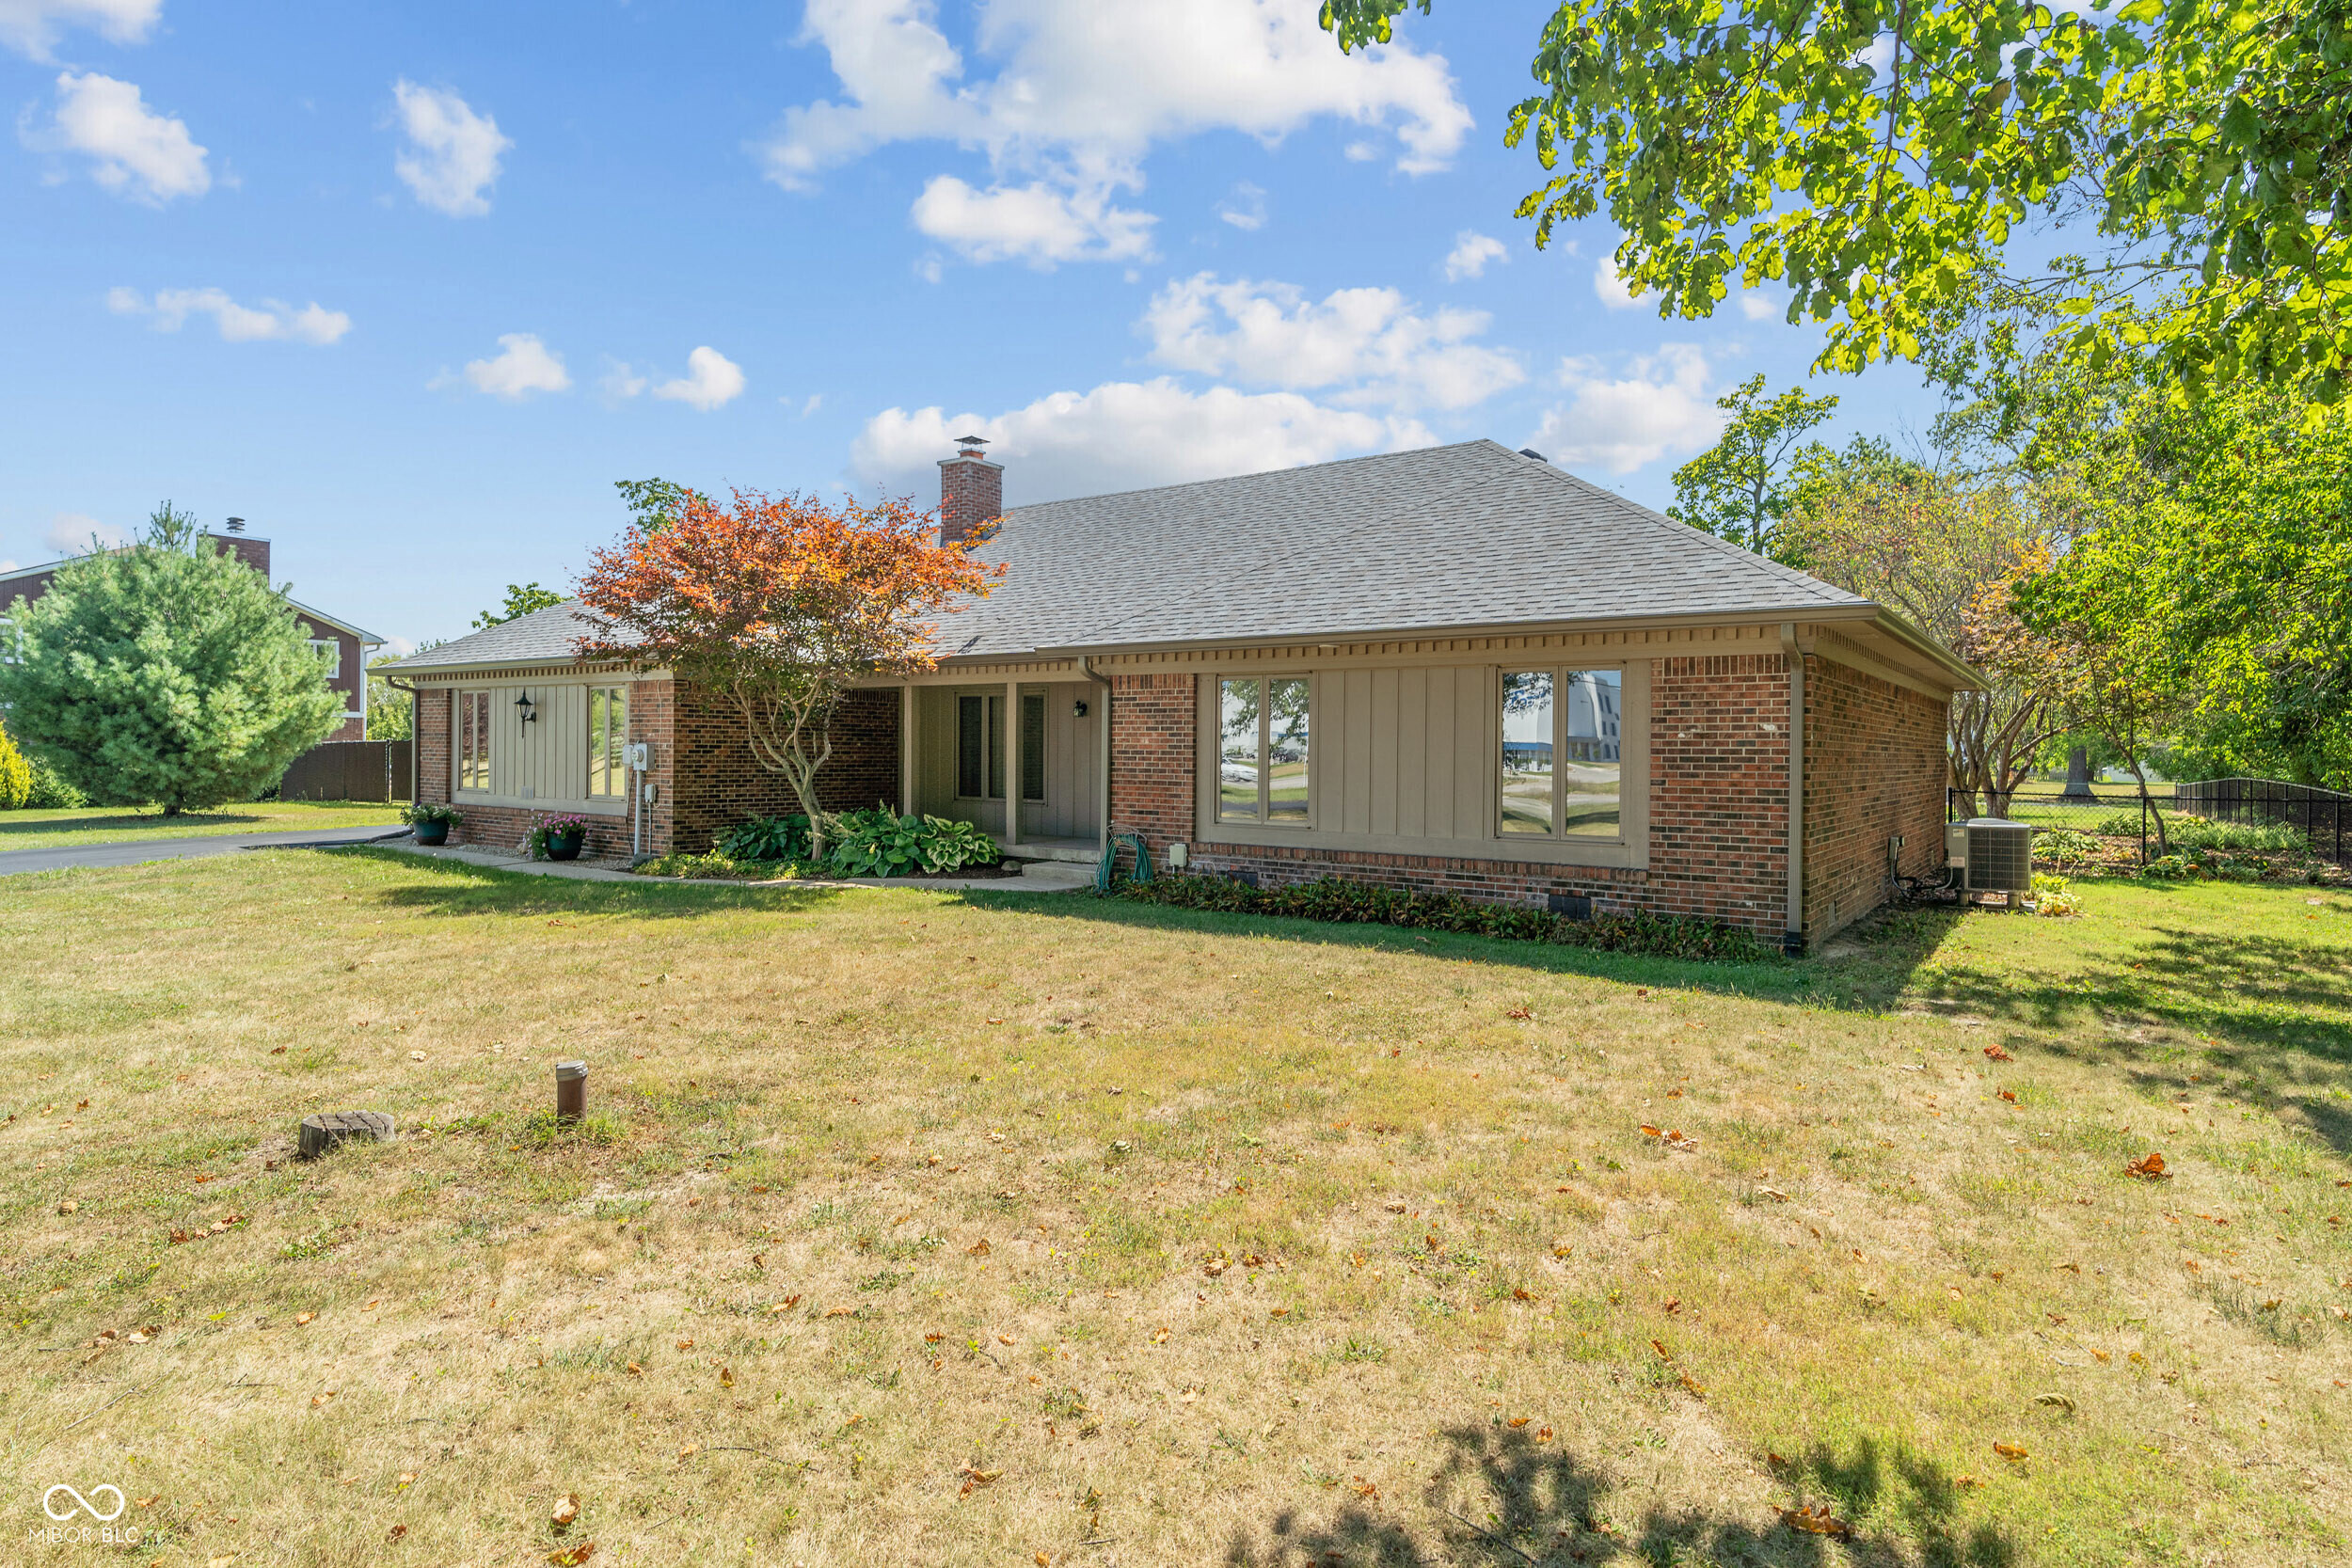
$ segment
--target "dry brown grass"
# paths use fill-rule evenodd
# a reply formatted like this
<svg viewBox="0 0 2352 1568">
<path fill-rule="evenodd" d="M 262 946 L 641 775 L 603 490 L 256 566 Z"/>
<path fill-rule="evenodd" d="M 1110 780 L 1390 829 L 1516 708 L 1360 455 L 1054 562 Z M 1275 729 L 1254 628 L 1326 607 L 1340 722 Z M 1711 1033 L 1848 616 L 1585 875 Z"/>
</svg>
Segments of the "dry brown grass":
<svg viewBox="0 0 2352 1568">
<path fill-rule="evenodd" d="M 1737 971 L 1031 897 L 560 884 L 380 853 L 242 857 L 0 883 L 6 1498 L 29 1531 L 47 1484 L 120 1485 L 155 1561 L 528 1564 L 594 1541 L 596 1564 L 1719 1562 L 2320 1563 L 2344 1560 L 2352 1258 L 2344 1243 L 2352 900 L 2295 890 L 2087 887 L 2086 921 L 1913 918 L 1856 958 Z M 389 1109 L 408 1135 L 303 1166 L 289 1156 L 304 1111 Z M 559 1137 L 539 1123 L 554 1058 L 590 1058 L 595 1123 Z M 1792 1530 L 1779 1512 L 1804 1503 L 1853 1525 L 1845 1545 Z M 10 1538 L 0 1560 L 80 1561 L 88 1550 Z M 2150 1147 L 2178 1173 L 2161 1183 L 2122 1174 Z"/>
</svg>

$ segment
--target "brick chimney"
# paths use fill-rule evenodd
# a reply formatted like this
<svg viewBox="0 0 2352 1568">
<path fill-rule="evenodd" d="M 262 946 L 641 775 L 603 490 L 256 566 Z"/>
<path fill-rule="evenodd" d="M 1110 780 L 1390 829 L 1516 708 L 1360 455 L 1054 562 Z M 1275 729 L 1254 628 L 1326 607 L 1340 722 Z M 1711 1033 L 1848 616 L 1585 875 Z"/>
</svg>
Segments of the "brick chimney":
<svg viewBox="0 0 2352 1568">
<path fill-rule="evenodd" d="M 988 443 L 975 435 L 958 438 L 959 453 L 953 458 L 941 460 L 940 541 L 943 545 L 959 542 L 978 534 L 1002 515 L 1002 465 L 985 459 L 982 450 Z"/>
<path fill-rule="evenodd" d="M 203 530 L 203 537 L 212 542 L 220 551 L 232 555 L 268 579 L 270 568 L 270 542 L 265 538 L 250 535 L 246 532 L 246 518 L 232 517 L 225 520 L 225 533 Z"/>
</svg>

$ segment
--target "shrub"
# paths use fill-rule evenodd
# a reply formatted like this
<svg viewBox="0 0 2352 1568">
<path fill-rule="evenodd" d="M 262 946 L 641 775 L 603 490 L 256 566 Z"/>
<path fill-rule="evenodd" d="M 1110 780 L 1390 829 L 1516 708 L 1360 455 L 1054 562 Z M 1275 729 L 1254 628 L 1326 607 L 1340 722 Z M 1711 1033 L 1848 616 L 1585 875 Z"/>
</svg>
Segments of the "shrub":
<svg viewBox="0 0 2352 1568">
<path fill-rule="evenodd" d="M 2307 842 L 2300 831 L 2285 823 L 2220 821 L 2183 815 L 2167 817 L 2168 838 L 2173 850 L 2213 849 L 2277 853 L 2305 850 Z"/>
<path fill-rule="evenodd" d="M 703 854 L 675 853 L 642 862 L 634 869 L 641 875 L 679 879 L 766 880 L 801 875 L 804 868 L 798 864 L 771 862 L 739 861 L 719 853 Z"/>
<path fill-rule="evenodd" d="M 2094 835 L 2074 829 L 2056 828 L 2040 832 L 2034 839 L 2034 852 L 2060 868 L 2085 863 L 2093 858 L 2100 847 Z"/>
<path fill-rule="evenodd" d="M 44 759 L 34 757 L 29 760 L 30 779 L 27 797 L 24 804 L 26 809 L 48 810 L 80 810 L 90 804 L 87 794 L 68 781 Z"/>
<path fill-rule="evenodd" d="M 33 783 L 32 767 L 8 735 L 5 724 L 0 724 L 0 810 L 21 809 L 27 804 Z"/>
<path fill-rule="evenodd" d="M 719 837 L 714 847 L 718 854 L 733 862 L 800 862 L 809 854 L 809 817 L 798 814 L 787 816 L 755 818 L 736 825 Z"/>
<path fill-rule="evenodd" d="M 2031 879 L 2031 894 L 2034 911 L 2037 915 L 2055 917 L 2080 915 L 2082 899 L 2072 889 L 2071 882 L 2065 878 L 2035 872 Z"/>
<path fill-rule="evenodd" d="M 1161 875 L 1150 881 L 1121 883 L 1113 895 L 1138 902 L 1191 909 L 1439 930 L 1632 954 L 1720 961 L 1761 962 L 1777 958 L 1777 951 L 1745 930 L 1694 919 L 1639 911 L 1577 920 L 1534 908 L 1476 902 L 1452 895 L 1403 892 L 1336 876 L 1270 891 L 1205 876 Z"/>
<path fill-rule="evenodd" d="M 2103 817 L 2091 831 L 2100 836 L 2137 838 L 2142 829 L 2142 819 L 2140 812 L 2136 810 L 2113 812 Z"/>
<path fill-rule="evenodd" d="M 974 825 L 930 816 L 899 816 L 879 805 L 868 810 L 845 813 L 828 819 L 827 835 L 831 842 L 822 866 L 826 874 L 837 877 L 892 877 L 908 875 L 916 870 L 935 874 L 997 863 L 1002 854 L 993 838 Z"/>
</svg>

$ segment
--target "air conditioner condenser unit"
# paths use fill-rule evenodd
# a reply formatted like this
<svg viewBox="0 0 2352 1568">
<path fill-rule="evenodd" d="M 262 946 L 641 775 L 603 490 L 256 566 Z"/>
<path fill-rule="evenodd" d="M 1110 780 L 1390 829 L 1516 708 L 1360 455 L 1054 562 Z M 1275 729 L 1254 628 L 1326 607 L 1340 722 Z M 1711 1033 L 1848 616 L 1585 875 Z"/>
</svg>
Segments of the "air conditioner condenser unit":
<svg viewBox="0 0 2352 1568">
<path fill-rule="evenodd" d="M 2034 829 L 2028 824 L 1992 817 L 1980 817 L 1947 827 L 1947 854 L 1954 832 L 1962 836 L 1965 889 L 1971 893 L 2000 893 L 2017 895 L 2031 893 L 2031 847 Z"/>
</svg>

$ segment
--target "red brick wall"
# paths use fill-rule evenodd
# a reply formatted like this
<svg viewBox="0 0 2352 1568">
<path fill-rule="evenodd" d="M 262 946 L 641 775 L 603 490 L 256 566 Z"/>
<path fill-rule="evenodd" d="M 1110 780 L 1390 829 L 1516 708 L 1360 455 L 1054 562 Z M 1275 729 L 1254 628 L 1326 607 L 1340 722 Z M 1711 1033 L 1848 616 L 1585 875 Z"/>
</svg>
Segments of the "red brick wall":
<svg viewBox="0 0 2352 1568">
<path fill-rule="evenodd" d="M 1002 467 L 977 457 L 959 457 L 940 462 L 942 497 L 939 515 L 941 543 L 960 542 L 998 518 L 1002 512 Z"/>
<path fill-rule="evenodd" d="M 705 852 L 728 827 L 754 816 L 797 815 L 802 807 L 786 778 L 762 767 L 750 750 L 740 714 L 727 700 L 691 687 L 676 687 L 673 816 L 668 848 L 682 852 Z M 899 789 L 898 754 L 899 694 L 894 688 L 849 692 L 832 722 L 832 755 L 818 778 L 820 805 L 829 812 L 896 803 Z"/>
<path fill-rule="evenodd" d="M 1889 838 L 1903 836 L 1899 871 L 1907 876 L 1931 875 L 1942 866 L 1947 772 L 1947 705 L 1843 665 L 1811 656 L 1805 665 L 1806 714 L 1804 873 L 1806 942 L 1819 942 L 1883 902 L 1890 893 Z"/>
<path fill-rule="evenodd" d="M 1111 749 L 1110 822 L 1113 833 L 1141 832 L 1155 858 L 1168 843 L 1193 839 L 1195 819 L 1197 703 L 1195 675 L 1187 674 L 1114 675 L 1110 696 Z"/>
<path fill-rule="evenodd" d="M 1415 891 L 1442 892 L 1495 901 L 1539 902 L 1553 893 L 1591 897 L 1597 913 L 1643 909 L 1744 927 L 1776 942 L 1785 932 L 1788 691 L 1780 654 L 1659 659 L 1652 664 L 1648 868 L 1569 867 L 1513 861 L 1221 844 L 1196 846 L 1192 861 L 1203 871 L 1250 870 L 1270 887 L 1334 874 Z M 1190 837 L 1191 798 L 1186 783 L 1184 834 Z"/>
</svg>

